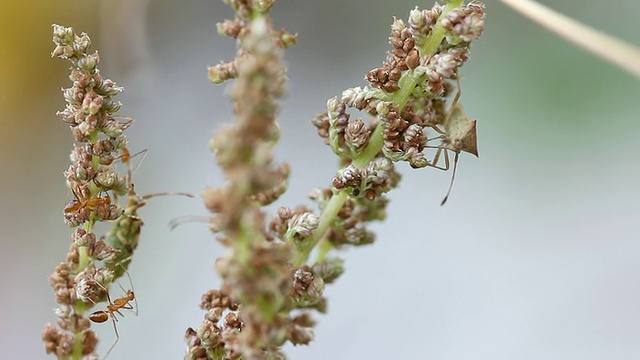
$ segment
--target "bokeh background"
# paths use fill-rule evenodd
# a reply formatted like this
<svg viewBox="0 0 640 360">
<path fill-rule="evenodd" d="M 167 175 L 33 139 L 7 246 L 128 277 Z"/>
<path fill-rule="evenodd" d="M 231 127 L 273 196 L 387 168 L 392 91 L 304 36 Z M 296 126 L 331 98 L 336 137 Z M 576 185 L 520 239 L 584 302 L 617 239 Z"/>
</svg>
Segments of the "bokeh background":
<svg viewBox="0 0 640 360">
<path fill-rule="evenodd" d="M 463 154 L 454 191 L 445 207 L 438 206 L 447 189 L 450 174 L 428 169 L 414 171 L 401 165 L 402 186 L 391 193 L 387 221 L 373 226 L 379 236 L 375 245 L 346 251 L 346 275 L 325 290 L 330 302 L 328 316 L 320 316 L 314 344 L 286 350 L 293 359 L 640 359 L 640 189 L 639 153 L 640 83 L 618 69 L 561 40 L 493 0 L 487 0 L 486 32 L 472 49 L 470 62 L 462 69 L 462 101 L 470 117 L 478 119 L 479 159 Z M 47 359 L 40 338 L 44 323 L 55 321 L 53 293 L 46 278 L 67 253 L 70 231 L 62 222 L 62 208 L 70 198 L 63 176 L 73 142 L 67 126 L 54 115 L 65 106 L 59 88 L 69 86 L 67 62 L 50 58 L 52 22 L 88 32 L 101 53 L 103 74 L 125 87 L 122 113 L 138 119 L 128 134 L 131 150 L 148 149 L 148 154 L 134 178 L 138 192 L 179 191 L 198 193 L 204 186 L 222 183 L 207 146 L 212 132 L 231 118 L 225 85 L 215 87 L 206 80 L 206 66 L 234 58 L 234 40 L 215 35 L 215 24 L 233 14 L 221 1 L 38 1 L 24 2 L 2 1 L 0 7 L 0 359 Z M 429 7 L 433 4 L 403 0 L 380 2 L 362 0 L 282 1 L 274 8 L 275 23 L 299 34 L 299 44 L 285 53 L 291 81 L 280 112 L 282 139 L 277 150 L 278 159 L 289 161 L 293 170 L 290 189 L 278 204 L 310 203 L 305 197 L 310 188 L 327 185 L 336 168 L 335 157 L 316 135 L 308 120 L 324 109 L 325 100 L 350 87 L 364 84 L 363 74 L 383 61 L 392 16 L 404 18 L 415 5 Z M 166 224 L 178 216 L 207 214 L 199 200 L 169 197 L 153 199 L 141 212 L 146 222 L 139 250 L 130 270 L 139 304 L 139 316 L 128 315 L 117 324 L 121 338 L 110 359 L 181 359 L 184 352 L 184 329 L 200 325 L 204 312 L 197 307 L 201 293 L 219 284 L 212 263 L 223 251 L 203 224 L 186 224 L 171 232 Z M 638 43 L 640 1 L 585 2 L 580 0 L 546 1 L 552 7 L 629 42 Z M 101 355 L 115 339 L 111 323 L 95 326 L 102 340 Z"/>
</svg>

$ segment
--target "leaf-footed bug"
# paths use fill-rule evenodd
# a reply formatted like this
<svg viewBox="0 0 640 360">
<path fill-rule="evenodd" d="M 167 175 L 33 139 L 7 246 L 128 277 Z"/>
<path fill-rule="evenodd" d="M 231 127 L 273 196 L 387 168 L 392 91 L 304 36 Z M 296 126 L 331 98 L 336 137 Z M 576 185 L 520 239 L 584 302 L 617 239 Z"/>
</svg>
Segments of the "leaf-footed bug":
<svg viewBox="0 0 640 360">
<path fill-rule="evenodd" d="M 441 206 L 445 204 L 451 192 L 455 177 L 460 152 L 466 152 L 478 156 L 476 125 L 476 120 L 470 120 L 464 111 L 462 105 L 458 103 L 461 93 L 459 79 L 458 80 L 458 90 L 450 108 L 443 123 L 444 131 L 435 125 L 431 126 L 435 131 L 442 134 L 434 138 L 426 140 L 429 141 L 438 139 L 442 140 L 442 144 L 435 146 L 426 146 L 429 148 L 433 148 L 437 149 L 433 159 L 428 166 L 447 171 L 450 167 L 448 151 L 455 152 L 453 172 L 448 191 L 441 203 Z M 441 154 L 444 154 L 444 167 L 438 165 Z"/>
</svg>

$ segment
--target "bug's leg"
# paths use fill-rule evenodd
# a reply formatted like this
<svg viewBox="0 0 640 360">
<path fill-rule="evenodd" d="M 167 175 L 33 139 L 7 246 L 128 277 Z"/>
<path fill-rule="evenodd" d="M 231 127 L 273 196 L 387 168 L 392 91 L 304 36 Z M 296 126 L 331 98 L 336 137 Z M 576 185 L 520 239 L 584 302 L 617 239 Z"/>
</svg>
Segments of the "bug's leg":
<svg viewBox="0 0 640 360">
<path fill-rule="evenodd" d="M 446 171 L 449 169 L 449 162 L 448 151 L 447 149 L 440 146 L 426 146 L 426 148 L 433 148 L 437 149 L 433 159 L 429 165 L 428 166 L 441 170 Z M 438 166 L 438 163 L 440 159 L 440 155 L 444 152 L 445 165 L 444 167 L 440 166 Z"/>
<path fill-rule="evenodd" d="M 445 165 L 443 170 L 446 171 L 448 171 L 450 167 L 450 163 L 449 159 L 448 150 L 446 149 L 444 149 L 444 153 Z M 456 160 L 457 158 L 457 154 L 459 153 L 456 153 Z"/>
<path fill-rule="evenodd" d="M 431 139 L 426 140 L 429 141 L 437 139 L 442 139 L 446 135 L 446 131 L 441 129 L 436 125 L 438 124 L 429 124 L 428 126 L 435 131 L 440 134 L 442 135 Z"/>
<path fill-rule="evenodd" d="M 430 138 L 428 138 L 426 142 L 428 143 L 429 142 L 435 140 L 445 140 L 446 138 L 446 136 L 443 131 L 442 135 L 436 137 Z M 440 131 L 442 131 L 441 129 Z"/>
<path fill-rule="evenodd" d="M 458 102 L 461 96 L 460 83 L 458 78 L 457 83 L 458 81 L 458 87 L 457 92 L 452 103 L 451 109 L 453 109 Z"/>
<path fill-rule="evenodd" d="M 454 98 L 443 122 L 444 125 L 445 123 L 445 128 L 448 126 L 446 125 L 453 110 L 457 104 L 461 96 L 460 83 L 458 78 L 457 81 L 458 86 L 456 94 Z M 446 135 L 446 134 L 447 133 L 443 134 Z"/>
</svg>

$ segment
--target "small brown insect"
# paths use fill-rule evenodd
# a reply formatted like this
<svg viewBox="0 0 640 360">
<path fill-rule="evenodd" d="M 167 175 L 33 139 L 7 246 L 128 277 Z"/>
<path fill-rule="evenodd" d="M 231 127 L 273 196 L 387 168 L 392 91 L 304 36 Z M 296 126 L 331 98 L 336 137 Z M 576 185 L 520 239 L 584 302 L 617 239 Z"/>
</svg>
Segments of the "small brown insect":
<svg viewBox="0 0 640 360">
<path fill-rule="evenodd" d="M 456 173 L 457 165 L 460 152 L 466 152 L 478 156 L 476 125 L 476 120 L 470 120 L 464 111 L 462 105 L 458 103 L 461 94 L 459 80 L 458 83 L 458 91 L 443 123 L 445 131 L 443 131 L 435 125 L 431 127 L 442 135 L 428 140 L 429 141 L 439 139 L 444 143 L 437 146 L 426 146 L 437 149 L 430 166 L 446 171 L 450 168 L 450 164 L 448 150 L 455 153 L 453 173 L 448 191 L 445 197 L 441 202 L 441 206 L 445 204 L 451 192 Z M 445 165 L 442 167 L 437 165 L 441 155 L 444 154 Z"/>
<path fill-rule="evenodd" d="M 135 310 L 135 314 L 137 315 L 137 303 L 133 290 L 126 290 L 126 295 L 122 297 L 116 298 L 112 301 L 107 290 L 107 293 L 106 291 L 108 303 L 105 310 L 97 310 L 89 315 L 90 320 L 95 323 L 103 323 L 107 321 L 111 318 L 114 328 L 116 339 L 107 352 L 103 359 L 106 359 L 119 340 L 119 335 L 116 324 L 118 321 L 116 314 L 124 316 L 120 311 L 120 309 L 124 309 Z M 135 307 L 129 303 L 134 300 L 136 303 Z M 132 289 L 133 285 L 129 276 Z"/>
<path fill-rule="evenodd" d="M 74 193 L 75 199 L 71 200 L 64 208 L 64 213 L 69 213 L 76 212 L 83 208 L 94 209 L 100 205 L 111 205 L 111 200 L 110 196 L 106 193 L 102 198 L 100 196 L 83 201 L 79 200 L 77 194 Z"/>
</svg>

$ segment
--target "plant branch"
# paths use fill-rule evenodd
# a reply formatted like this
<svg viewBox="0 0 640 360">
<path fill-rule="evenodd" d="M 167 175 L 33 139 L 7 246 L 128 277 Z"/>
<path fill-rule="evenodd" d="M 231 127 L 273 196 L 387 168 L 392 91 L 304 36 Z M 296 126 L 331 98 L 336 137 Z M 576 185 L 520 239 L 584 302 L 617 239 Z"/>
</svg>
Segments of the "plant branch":
<svg viewBox="0 0 640 360">
<path fill-rule="evenodd" d="M 609 62 L 625 70 L 636 77 L 640 79 L 640 48 L 622 41 L 557 12 L 543 5 L 531 0 L 500 0 L 505 4 L 567 40 L 575 44 Z"/>
</svg>

